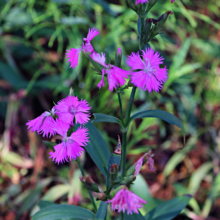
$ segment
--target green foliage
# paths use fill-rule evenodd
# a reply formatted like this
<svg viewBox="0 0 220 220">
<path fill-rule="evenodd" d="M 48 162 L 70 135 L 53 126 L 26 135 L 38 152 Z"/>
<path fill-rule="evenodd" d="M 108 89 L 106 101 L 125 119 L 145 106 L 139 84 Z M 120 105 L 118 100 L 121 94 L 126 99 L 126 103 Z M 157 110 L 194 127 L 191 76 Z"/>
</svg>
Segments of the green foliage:
<svg viewBox="0 0 220 220">
<path fill-rule="evenodd" d="M 94 219 L 95 216 L 94 213 L 90 212 L 90 211 L 83 208 L 77 206 L 63 205 L 52 205 L 47 207 L 46 207 L 41 210 L 32 216 L 32 220 L 57 220 L 65 218 L 69 218 L 86 219 L 86 220 L 90 219 Z"/>
</svg>

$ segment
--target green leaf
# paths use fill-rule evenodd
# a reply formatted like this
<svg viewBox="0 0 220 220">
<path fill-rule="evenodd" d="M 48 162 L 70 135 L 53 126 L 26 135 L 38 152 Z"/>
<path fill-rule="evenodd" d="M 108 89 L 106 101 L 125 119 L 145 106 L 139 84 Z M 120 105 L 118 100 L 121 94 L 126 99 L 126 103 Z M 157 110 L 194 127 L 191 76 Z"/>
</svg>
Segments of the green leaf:
<svg viewBox="0 0 220 220">
<path fill-rule="evenodd" d="M 28 83 L 27 82 L 21 75 L 12 68 L 9 66 L 1 62 L 0 63 L 0 77 L 5 80 L 12 86 L 17 89 L 19 89 L 26 88 Z"/>
<path fill-rule="evenodd" d="M 164 202 L 159 205 L 151 211 L 145 216 L 145 220 L 170 220 L 176 217 L 186 206 L 189 202 L 191 198 L 191 196 L 180 196 L 182 197 L 177 197 L 173 199 L 166 202 Z"/>
<path fill-rule="evenodd" d="M 68 218 L 86 219 L 86 220 L 90 219 L 94 219 L 95 215 L 90 211 L 81 207 L 69 205 L 52 205 L 50 206 L 45 208 L 33 215 L 32 220 L 54 220 Z"/>
<path fill-rule="evenodd" d="M 147 204 L 144 205 L 144 210 L 149 211 L 156 207 L 158 204 L 155 199 L 151 196 L 149 189 L 149 188 L 146 181 L 142 175 L 140 174 L 138 174 L 135 181 L 131 186 L 131 190 L 138 196 L 142 198 L 143 200 L 147 201 Z"/>
<path fill-rule="evenodd" d="M 106 143 L 99 132 L 94 125 L 90 122 L 88 122 L 85 126 L 87 129 L 88 127 L 89 135 L 89 142 L 87 146 L 85 148 L 94 162 L 98 167 L 105 177 L 106 177 L 106 173 L 104 167 L 107 169 L 108 167 L 108 163 L 111 154 Z M 79 126 L 78 124 L 77 126 Z"/>
<path fill-rule="evenodd" d="M 206 162 L 195 171 L 190 178 L 189 185 L 189 193 L 193 195 L 194 195 L 200 186 L 200 185 L 202 181 L 208 173 L 213 167 L 213 162 Z"/>
<path fill-rule="evenodd" d="M 108 115 L 100 113 L 95 113 L 93 114 L 95 118 L 92 122 L 93 123 L 99 122 L 103 122 L 118 123 L 120 125 L 121 125 L 121 121 L 117 118 L 113 116 Z"/>
<path fill-rule="evenodd" d="M 43 142 L 46 146 L 47 147 L 54 151 L 54 146 L 58 144 L 57 143 L 48 141 L 43 141 Z"/>
<path fill-rule="evenodd" d="M 104 220 L 106 216 L 107 210 L 107 203 L 106 203 L 102 201 L 101 202 L 97 212 L 94 220 Z"/>
<path fill-rule="evenodd" d="M 44 200 L 51 201 L 55 201 L 61 197 L 66 194 L 70 191 L 70 185 L 68 184 L 58 184 L 60 185 L 56 185 L 49 189 L 45 195 L 44 195 L 42 199 Z"/>
<path fill-rule="evenodd" d="M 145 220 L 145 219 L 139 211 L 139 214 L 137 214 L 127 215 L 125 212 L 124 216 L 125 220 Z"/>
<path fill-rule="evenodd" d="M 184 137 L 184 145 L 185 143 L 185 134 L 183 125 L 181 121 L 175 116 L 168 112 L 161 110 L 145 110 L 147 111 L 142 111 L 137 113 L 132 116 L 131 117 L 128 123 L 128 125 L 133 120 L 137 118 L 146 118 L 150 117 L 157 118 L 161 119 L 169 123 L 178 127 L 182 130 Z"/>
<path fill-rule="evenodd" d="M 55 203 L 49 201 L 41 200 L 38 204 L 39 208 L 42 209 L 52 205 L 55 205 Z"/>
</svg>

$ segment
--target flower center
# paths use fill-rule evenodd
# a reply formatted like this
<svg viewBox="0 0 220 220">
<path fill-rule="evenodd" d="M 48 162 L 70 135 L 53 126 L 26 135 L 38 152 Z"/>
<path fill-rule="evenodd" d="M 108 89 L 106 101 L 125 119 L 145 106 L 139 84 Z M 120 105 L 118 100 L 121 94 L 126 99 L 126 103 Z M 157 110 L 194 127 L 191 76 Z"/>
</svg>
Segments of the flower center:
<svg viewBox="0 0 220 220">
<path fill-rule="evenodd" d="M 70 112 L 73 114 L 75 114 L 77 110 L 76 107 L 72 106 L 70 108 Z"/>
<path fill-rule="evenodd" d="M 68 141 L 68 137 L 63 137 L 62 140 L 62 142 L 67 143 Z"/>
<path fill-rule="evenodd" d="M 146 61 L 145 64 L 144 72 L 150 75 L 152 75 L 156 70 L 154 67 L 154 65 L 153 67 L 149 61 Z"/>
</svg>

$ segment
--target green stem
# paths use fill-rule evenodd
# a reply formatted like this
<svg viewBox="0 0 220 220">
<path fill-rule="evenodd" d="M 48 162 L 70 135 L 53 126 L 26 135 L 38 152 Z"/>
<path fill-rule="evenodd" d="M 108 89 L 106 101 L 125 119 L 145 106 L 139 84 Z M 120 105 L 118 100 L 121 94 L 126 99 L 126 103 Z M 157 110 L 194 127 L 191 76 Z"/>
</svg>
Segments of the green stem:
<svg viewBox="0 0 220 220">
<path fill-rule="evenodd" d="M 90 190 L 88 190 L 91 201 L 92 202 L 95 213 L 97 212 L 97 207 L 95 203 L 94 198 Z M 85 174 L 83 170 L 82 166 L 79 159 L 75 160 L 77 161 L 78 165 L 79 168 L 83 177 L 85 176 Z"/>
<path fill-rule="evenodd" d="M 120 116 L 122 124 L 124 124 L 123 116 L 122 105 L 121 96 L 119 92 L 117 93 L 118 95 L 119 104 L 120 112 Z"/>
<path fill-rule="evenodd" d="M 127 127 L 127 124 L 130 118 L 131 108 L 132 110 L 132 103 L 133 105 L 136 89 L 135 85 L 132 89 L 132 90 L 128 106 L 126 113 L 125 120 L 125 124 Z"/>
<path fill-rule="evenodd" d="M 123 179 L 124 175 L 125 177 L 126 171 L 126 141 L 127 131 L 126 131 L 122 133 L 122 148 L 121 163 L 121 179 Z"/>
</svg>

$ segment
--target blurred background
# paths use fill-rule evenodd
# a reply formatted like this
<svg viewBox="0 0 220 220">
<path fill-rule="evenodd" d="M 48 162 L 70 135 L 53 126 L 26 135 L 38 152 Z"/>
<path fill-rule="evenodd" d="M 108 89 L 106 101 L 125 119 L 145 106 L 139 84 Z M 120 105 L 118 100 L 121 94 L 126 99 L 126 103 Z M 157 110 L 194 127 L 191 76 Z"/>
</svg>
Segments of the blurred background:
<svg viewBox="0 0 220 220">
<path fill-rule="evenodd" d="M 0 220 L 26 220 L 39 209 L 37 204 L 40 199 L 58 203 L 65 203 L 82 206 L 93 210 L 87 192 L 81 185 L 79 179 L 80 173 L 75 162 L 57 165 L 48 158 L 50 152 L 42 142 L 42 138 L 34 133 L 28 133 L 25 123 L 51 108 L 55 102 L 68 95 L 71 86 L 74 90 L 74 94 L 88 101 L 92 107 L 92 112 L 99 112 L 119 117 L 117 94 L 108 92 L 107 85 L 100 90 L 96 87 L 101 77 L 96 75 L 87 59 L 81 55 L 79 65 L 76 69 L 70 69 L 65 56 L 66 49 L 80 46 L 90 27 L 98 27 L 101 33 L 92 42 L 96 52 L 102 52 L 106 46 L 113 61 L 118 46 L 122 48 L 124 68 L 128 68 L 125 63 L 126 55 L 138 50 L 138 36 L 136 31 L 137 15 L 126 7 L 125 0 L 110 0 L 0 0 L 0 6 L 0 162 Z M 139 110 L 156 109 L 165 110 L 175 115 L 183 122 L 186 133 L 186 144 L 184 149 L 177 150 L 183 146 L 182 135 L 179 129 L 157 119 L 139 119 L 132 123 L 129 131 L 128 152 L 128 165 L 135 162 L 145 152 L 152 148 L 155 158 L 156 173 L 150 172 L 147 168 L 143 169 L 132 187 L 133 191 L 148 202 L 141 211 L 145 214 L 162 201 L 169 200 L 178 195 L 191 194 L 193 198 L 183 213 L 174 219 L 215 220 L 220 219 L 220 43 L 220 1 L 212 0 L 203 1 L 177 0 L 172 4 L 167 0 L 158 0 L 148 17 L 158 17 L 169 9 L 175 13 L 167 20 L 162 34 L 151 42 L 151 46 L 165 56 L 165 63 L 169 70 L 169 78 L 161 92 L 152 94 L 139 90 L 136 94 L 133 113 Z M 117 143 L 117 135 L 121 133 L 117 124 L 97 123 L 96 125 L 106 141 L 111 152 Z M 103 188 L 103 177 L 86 153 L 82 159 L 86 172 Z M 131 92 L 128 88 L 122 97 L 124 107 L 126 106 Z M 107 219 L 113 219 L 117 214 L 112 212 L 113 218 L 109 215 Z"/>
</svg>

